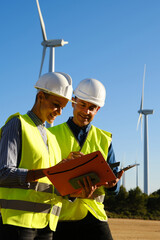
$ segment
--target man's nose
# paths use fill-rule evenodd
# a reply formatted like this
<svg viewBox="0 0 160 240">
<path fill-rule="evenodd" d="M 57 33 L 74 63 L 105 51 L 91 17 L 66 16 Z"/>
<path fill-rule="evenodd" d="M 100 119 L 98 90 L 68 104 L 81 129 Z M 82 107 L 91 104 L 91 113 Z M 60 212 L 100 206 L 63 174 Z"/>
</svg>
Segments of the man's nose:
<svg viewBox="0 0 160 240">
<path fill-rule="evenodd" d="M 85 114 L 89 114 L 90 112 L 89 108 L 85 107 L 87 108 L 84 108 L 84 110 Z"/>
</svg>

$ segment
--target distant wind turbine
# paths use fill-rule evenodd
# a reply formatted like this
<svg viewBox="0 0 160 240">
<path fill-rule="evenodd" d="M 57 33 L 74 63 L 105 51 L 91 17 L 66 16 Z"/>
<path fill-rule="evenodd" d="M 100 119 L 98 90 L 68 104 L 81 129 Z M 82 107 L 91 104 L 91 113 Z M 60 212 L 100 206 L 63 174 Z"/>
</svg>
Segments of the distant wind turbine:
<svg viewBox="0 0 160 240">
<path fill-rule="evenodd" d="M 135 161 L 136 167 L 136 186 L 137 188 L 139 184 L 138 177 L 139 179 L 138 172 L 138 168 L 140 164 L 137 164 Z"/>
<path fill-rule="evenodd" d="M 126 187 L 126 182 L 125 177 L 125 173 L 124 171 L 122 178 L 122 185 L 125 189 Z M 124 167 L 125 159 L 125 152 L 123 155 L 123 159 L 121 165 L 121 169 L 125 168 Z"/>
<path fill-rule="evenodd" d="M 55 70 L 55 49 L 53 48 L 63 46 L 66 44 L 68 44 L 68 42 L 63 40 L 64 39 L 59 39 L 47 40 L 46 29 L 45 31 L 45 26 L 42 15 L 40 7 L 39 2 L 40 1 L 36 0 L 38 10 L 40 21 L 42 33 L 43 39 L 42 43 L 41 43 L 43 47 L 43 51 L 41 64 L 39 76 L 41 75 L 43 65 L 46 51 L 46 48 L 49 47 L 50 49 L 49 67 L 49 72 L 54 72 Z"/>
<path fill-rule="evenodd" d="M 144 193 L 149 194 L 149 161 L 148 144 L 148 116 L 149 114 L 153 114 L 153 110 L 147 109 L 143 109 L 144 90 L 145 75 L 146 71 L 146 65 L 145 63 L 144 68 L 143 83 L 142 92 L 140 108 L 138 112 L 139 113 L 139 117 L 137 125 L 137 130 L 140 122 L 141 120 L 141 137 L 142 135 L 142 115 L 144 115 Z"/>
<path fill-rule="evenodd" d="M 126 178 L 125 173 L 124 171 L 122 178 L 122 184 L 125 189 L 126 187 L 126 183 L 125 176 Z M 123 163 L 121 166 L 122 170 L 124 166 L 123 167 Z"/>
</svg>

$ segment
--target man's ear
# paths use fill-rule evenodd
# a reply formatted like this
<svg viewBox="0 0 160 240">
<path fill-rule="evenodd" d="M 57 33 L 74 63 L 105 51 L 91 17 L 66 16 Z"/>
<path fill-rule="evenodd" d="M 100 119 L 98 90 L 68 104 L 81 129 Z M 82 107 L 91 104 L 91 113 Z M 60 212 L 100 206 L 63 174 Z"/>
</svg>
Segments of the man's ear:
<svg viewBox="0 0 160 240">
<path fill-rule="evenodd" d="M 97 111 L 97 113 L 100 108 L 98 105 Z"/>
<path fill-rule="evenodd" d="M 45 97 L 44 93 L 42 92 L 44 91 L 40 91 L 39 93 L 38 91 L 37 98 L 39 101 L 40 101 L 44 99 Z"/>
<path fill-rule="evenodd" d="M 97 112 L 101 107 L 100 107 L 98 106 Z"/>
</svg>

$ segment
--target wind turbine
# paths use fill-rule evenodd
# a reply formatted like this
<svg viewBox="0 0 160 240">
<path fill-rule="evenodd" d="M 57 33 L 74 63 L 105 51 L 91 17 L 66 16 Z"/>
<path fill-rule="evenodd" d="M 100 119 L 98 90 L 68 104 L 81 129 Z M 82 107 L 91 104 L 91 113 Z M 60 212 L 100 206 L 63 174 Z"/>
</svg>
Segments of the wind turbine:
<svg viewBox="0 0 160 240">
<path fill-rule="evenodd" d="M 136 153 L 136 158 L 135 162 L 136 168 L 136 189 L 139 185 L 139 179 L 138 168 L 140 165 L 141 164 L 137 163 L 137 155 Z"/>
<path fill-rule="evenodd" d="M 126 187 L 126 178 L 125 173 L 124 171 L 122 178 L 122 185 L 125 189 Z M 124 165 L 123 167 L 123 163 L 122 162 L 121 168 L 123 169 Z"/>
<path fill-rule="evenodd" d="M 126 183 L 125 174 L 125 170 L 122 177 L 122 185 L 125 189 L 126 187 Z M 125 159 L 125 154 L 124 152 L 123 159 L 121 165 L 121 169 L 125 168 L 124 167 Z"/>
<path fill-rule="evenodd" d="M 138 168 L 140 164 L 137 164 L 135 161 L 136 167 L 136 186 L 137 188 L 139 184 L 138 179 L 139 175 L 138 177 Z"/>
<path fill-rule="evenodd" d="M 138 112 L 139 113 L 139 117 L 137 125 L 137 129 L 141 120 L 141 135 L 142 133 L 142 115 L 144 115 L 144 193 L 149 194 L 149 160 L 148 143 L 148 116 L 149 114 L 153 114 L 153 110 L 149 109 L 143 109 L 143 105 L 144 91 L 145 73 L 146 73 L 146 65 L 145 63 L 144 68 L 143 83 L 142 92 L 140 108 Z"/>
<path fill-rule="evenodd" d="M 42 33 L 43 40 L 41 44 L 42 44 L 43 48 L 43 50 L 41 64 L 39 75 L 40 78 L 42 70 L 42 69 L 44 61 L 46 50 L 47 47 L 51 48 L 50 49 L 49 66 L 49 72 L 54 72 L 55 70 L 55 47 L 65 46 L 63 45 L 68 44 L 68 42 L 63 40 L 64 39 L 57 39 L 47 40 L 46 29 L 45 31 L 45 26 L 42 15 L 40 7 L 39 2 L 40 1 L 36 0 L 39 16 L 40 22 Z M 53 126 L 53 124 L 48 124 L 50 123 L 46 122 L 46 126 L 47 128 Z"/>
<path fill-rule="evenodd" d="M 47 40 L 46 29 L 45 31 L 45 26 L 42 15 L 40 7 L 39 2 L 40 1 L 36 0 L 38 10 L 40 21 L 42 33 L 43 39 L 42 43 L 41 43 L 43 47 L 43 51 L 41 64 L 39 76 L 41 75 L 43 65 L 46 51 L 46 48 L 49 47 L 50 49 L 49 67 L 49 72 L 54 72 L 55 68 L 55 47 L 65 46 L 63 45 L 68 44 L 68 42 L 63 40 L 64 39 L 57 39 Z"/>
</svg>

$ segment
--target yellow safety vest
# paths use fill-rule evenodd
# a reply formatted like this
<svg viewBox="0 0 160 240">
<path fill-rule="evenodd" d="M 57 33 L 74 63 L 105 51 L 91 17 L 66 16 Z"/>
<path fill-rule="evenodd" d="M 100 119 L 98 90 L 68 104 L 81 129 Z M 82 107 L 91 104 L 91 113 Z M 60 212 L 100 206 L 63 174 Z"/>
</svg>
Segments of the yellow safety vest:
<svg viewBox="0 0 160 240">
<path fill-rule="evenodd" d="M 102 154 L 105 159 L 107 159 L 108 149 L 110 145 L 112 140 L 112 136 L 111 134 L 92 125 L 84 144 L 81 149 L 78 142 L 75 138 L 72 132 L 66 123 L 64 123 L 48 129 L 56 136 L 56 137 L 62 152 L 62 159 L 67 158 L 70 152 L 82 150 L 80 151 L 86 154 L 99 150 Z M 103 187 L 101 187 L 94 193 L 99 196 L 94 199 L 84 199 L 78 198 L 73 202 L 69 201 L 67 197 L 62 202 L 62 208 L 59 220 L 63 221 L 68 220 L 78 220 L 82 219 L 86 216 L 89 210 L 97 219 L 103 221 L 107 221 L 107 217 L 104 208 L 103 202 L 105 193 Z"/>
<path fill-rule="evenodd" d="M 58 196 L 54 193 L 54 188 L 50 181 L 49 181 L 47 177 L 43 177 L 36 182 L 31 182 L 28 187 L 23 185 L 11 186 L 5 186 L 7 187 L 0 186 L 0 201 L 2 218 L 4 224 L 8 224 L 18 226 L 29 228 L 34 228 L 38 229 L 46 227 L 49 223 L 51 230 L 55 231 L 59 217 L 60 212 L 62 205 L 62 197 Z M 52 166 L 58 163 L 61 159 L 61 153 L 55 137 L 46 129 L 48 142 L 48 151 L 38 129 L 34 123 L 27 114 L 23 115 L 18 114 L 12 115 L 8 120 L 14 117 L 18 117 L 21 121 L 22 135 L 22 149 L 20 165 L 17 167 L 27 169 L 36 169 L 47 168 Z"/>
</svg>

